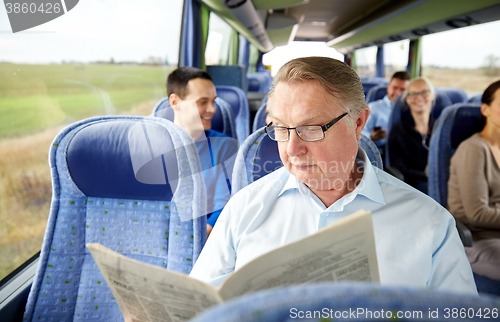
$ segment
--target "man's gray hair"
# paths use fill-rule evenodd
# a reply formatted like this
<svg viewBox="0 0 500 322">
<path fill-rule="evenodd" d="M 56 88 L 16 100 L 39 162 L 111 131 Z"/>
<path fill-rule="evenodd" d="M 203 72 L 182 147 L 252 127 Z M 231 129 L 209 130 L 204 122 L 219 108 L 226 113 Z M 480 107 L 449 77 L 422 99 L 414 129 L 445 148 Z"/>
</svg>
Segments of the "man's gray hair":
<svg viewBox="0 0 500 322">
<path fill-rule="evenodd" d="M 347 119 L 349 126 L 354 127 L 354 122 L 358 118 L 359 114 L 366 106 L 363 88 L 359 77 L 355 71 L 345 63 L 335 59 L 324 57 L 304 57 L 291 60 L 281 67 L 277 74 L 274 78 L 272 87 L 268 97 L 271 101 L 275 90 L 280 82 L 290 83 L 316 80 L 329 93 L 336 98 L 343 111 L 348 113 L 349 117 Z"/>
</svg>

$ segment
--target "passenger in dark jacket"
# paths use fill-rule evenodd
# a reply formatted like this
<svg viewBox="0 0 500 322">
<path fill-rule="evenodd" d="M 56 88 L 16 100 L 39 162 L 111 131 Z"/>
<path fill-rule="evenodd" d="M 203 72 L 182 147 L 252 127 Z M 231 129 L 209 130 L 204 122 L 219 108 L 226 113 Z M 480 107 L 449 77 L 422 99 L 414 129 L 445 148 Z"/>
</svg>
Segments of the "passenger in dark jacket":
<svg viewBox="0 0 500 322">
<path fill-rule="evenodd" d="M 426 169 L 430 139 L 434 121 L 431 115 L 431 110 L 435 96 L 434 88 L 428 79 L 422 77 L 411 80 L 405 95 L 405 100 L 410 108 L 402 112 L 401 121 L 394 125 L 390 131 L 389 138 L 389 154 L 391 166 L 398 168 L 403 173 L 405 182 L 427 194 L 427 178 Z"/>
</svg>

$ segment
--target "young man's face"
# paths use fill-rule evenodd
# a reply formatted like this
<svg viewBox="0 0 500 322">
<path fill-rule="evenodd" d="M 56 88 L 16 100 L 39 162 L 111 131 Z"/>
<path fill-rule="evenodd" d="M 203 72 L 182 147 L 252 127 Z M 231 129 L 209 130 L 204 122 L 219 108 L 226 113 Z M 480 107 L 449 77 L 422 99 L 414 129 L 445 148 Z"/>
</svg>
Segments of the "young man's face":
<svg viewBox="0 0 500 322">
<path fill-rule="evenodd" d="M 197 78 L 189 81 L 187 85 L 187 95 L 181 101 L 195 100 L 204 130 L 208 130 L 211 129 L 211 120 L 216 111 L 215 106 L 215 99 L 217 96 L 215 87 L 212 81 L 205 79 Z"/>
<path fill-rule="evenodd" d="M 393 78 L 387 87 L 387 95 L 391 102 L 394 102 L 398 96 L 402 94 L 407 88 L 409 84 L 409 81 L 396 78 Z"/>
</svg>

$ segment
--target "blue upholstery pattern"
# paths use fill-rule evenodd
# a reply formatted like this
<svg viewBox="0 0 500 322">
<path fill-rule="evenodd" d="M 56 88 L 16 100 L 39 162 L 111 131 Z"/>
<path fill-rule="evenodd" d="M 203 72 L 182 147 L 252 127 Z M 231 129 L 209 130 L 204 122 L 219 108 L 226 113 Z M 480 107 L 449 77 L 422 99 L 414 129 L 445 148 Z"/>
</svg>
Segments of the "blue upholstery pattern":
<svg viewBox="0 0 500 322">
<path fill-rule="evenodd" d="M 170 122 L 159 118 L 132 116 L 109 116 L 92 118 L 71 124 L 60 132 L 53 141 L 49 154 L 53 191 L 49 217 L 39 262 L 27 303 L 24 321 L 124 321 L 119 308 L 110 290 L 86 247 L 86 243 L 98 242 L 129 257 L 182 273 L 189 273 L 206 241 L 206 192 L 196 147 L 187 133 Z"/>
<path fill-rule="evenodd" d="M 254 132 L 266 125 L 266 120 L 267 114 L 266 110 L 267 102 L 267 95 L 255 115 L 253 124 L 252 128 L 252 132 Z"/>
<path fill-rule="evenodd" d="M 227 102 L 232 108 L 234 116 L 235 114 L 236 137 L 241 144 L 248 136 L 250 129 L 250 113 L 249 109 L 248 102 L 246 95 L 242 90 L 237 87 L 233 86 L 216 86 L 217 96 L 221 98 Z"/>
<path fill-rule="evenodd" d="M 231 106 L 224 100 L 218 97 L 215 100 L 215 105 L 216 111 L 212 119 L 212 129 L 233 138 L 236 138 L 236 134 L 235 119 Z M 152 116 L 164 118 L 173 122 L 174 118 L 174 112 L 169 103 L 168 97 L 164 97 L 159 101 L 157 103 L 153 109 Z"/>
<path fill-rule="evenodd" d="M 192 322 L 210 322 L 214 321 L 225 322 L 253 322 L 320 321 L 437 321 L 465 320 L 460 315 L 460 310 L 471 313 L 476 312 L 489 312 L 490 319 L 493 319 L 492 310 L 498 311 L 500 304 L 498 298 L 483 296 L 465 295 L 457 293 L 434 291 L 404 287 L 391 287 L 365 283 L 329 282 L 297 285 L 261 291 L 235 298 L 207 310 L 195 318 Z M 482 319 L 473 315 L 468 321 L 481 321 Z M 456 308 L 457 314 L 453 314 L 452 308 Z M 430 312 L 437 312 L 433 315 L 429 316 Z"/>
<path fill-rule="evenodd" d="M 384 98 L 385 95 L 387 95 L 387 85 L 377 85 L 379 86 L 372 87 L 368 92 L 365 100 L 367 104 L 373 101 L 376 101 Z"/>
<path fill-rule="evenodd" d="M 389 120 L 388 129 L 386 137 L 388 138 L 392 127 L 393 126 L 401 121 L 401 117 L 402 113 L 409 112 L 409 108 L 405 100 L 404 95 L 401 95 L 395 100 Z M 436 97 L 432 109 L 431 113 L 435 120 L 439 118 L 443 110 L 448 106 L 452 105 L 451 101 L 447 95 L 443 93 L 436 92 Z M 388 140 L 386 140 L 385 149 L 385 165 L 389 167 L 390 165 L 389 151 L 389 147 Z"/>
<path fill-rule="evenodd" d="M 449 87 L 437 87 L 435 88 L 436 92 L 441 93 L 447 95 L 451 102 L 451 104 L 462 103 L 466 103 L 468 99 L 467 95 L 465 91 L 459 88 Z"/>
<path fill-rule="evenodd" d="M 481 113 L 479 104 L 469 103 L 459 103 L 451 106 L 444 110 L 440 118 L 435 126 L 434 132 L 430 142 L 428 167 L 429 173 L 428 187 L 430 196 L 444 207 L 447 207 L 447 185 L 449 177 L 449 171 L 450 161 L 452 156 L 461 142 L 480 130 L 478 119 Z"/>
<path fill-rule="evenodd" d="M 265 127 L 262 127 L 250 135 L 241 146 L 236 157 L 233 173 L 232 182 L 233 182 L 232 191 L 233 194 L 237 192 L 249 184 L 270 173 L 278 169 L 283 166 L 279 154 L 277 142 L 271 140 L 265 131 Z M 379 151 L 373 142 L 368 138 L 362 135 L 362 137 L 358 144 L 366 153 L 372 164 L 382 169 L 382 160 Z"/>
<path fill-rule="evenodd" d="M 234 86 L 246 92 L 248 88 L 247 81 L 247 77 L 246 70 L 245 66 L 239 65 L 212 65 L 207 67 L 207 71 L 210 75 L 215 86 Z"/>
</svg>

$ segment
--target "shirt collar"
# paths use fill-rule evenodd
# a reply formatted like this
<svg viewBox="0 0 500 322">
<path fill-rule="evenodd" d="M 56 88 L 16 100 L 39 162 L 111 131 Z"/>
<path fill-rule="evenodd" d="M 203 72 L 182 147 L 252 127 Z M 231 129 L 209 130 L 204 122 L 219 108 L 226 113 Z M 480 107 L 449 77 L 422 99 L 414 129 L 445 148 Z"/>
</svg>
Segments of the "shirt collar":
<svg viewBox="0 0 500 322">
<path fill-rule="evenodd" d="M 358 195 L 362 195 L 373 201 L 381 204 L 385 204 L 385 199 L 373 165 L 369 162 L 364 161 L 368 159 L 365 152 L 358 146 L 357 163 L 364 167 L 363 176 L 360 182 L 356 188 L 333 204 L 331 207 L 342 201 L 343 205 L 350 203 Z M 279 198 L 287 191 L 294 189 L 298 189 L 301 194 L 305 196 L 311 196 L 313 193 L 305 184 L 299 181 L 296 177 L 289 173 L 288 179 L 278 195 Z"/>
<path fill-rule="evenodd" d="M 385 103 L 390 105 L 391 107 L 392 105 L 392 103 L 389 98 L 388 95 L 385 95 L 383 99 L 385 102 Z"/>
</svg>

